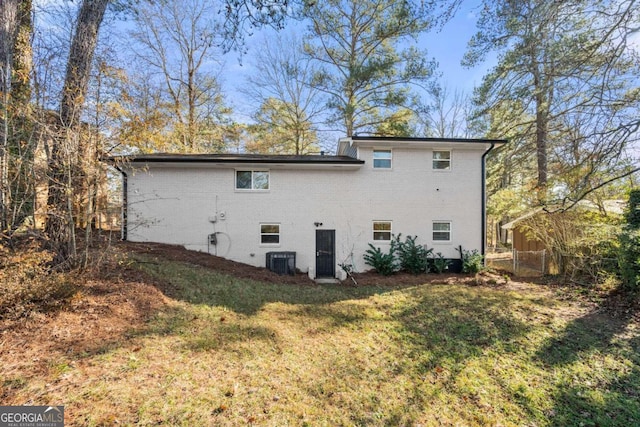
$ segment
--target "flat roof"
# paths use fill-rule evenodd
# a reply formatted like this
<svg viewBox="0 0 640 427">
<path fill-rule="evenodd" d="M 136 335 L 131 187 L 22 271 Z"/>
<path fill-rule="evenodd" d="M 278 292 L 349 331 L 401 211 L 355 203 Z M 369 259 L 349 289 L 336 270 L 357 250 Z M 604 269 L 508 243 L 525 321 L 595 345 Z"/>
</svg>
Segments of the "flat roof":
<svg viewBox="0 0 640 427">
<path fill-rule="evenodd" d="M 482 148 L 487 149 L 491 146 L 500 146 L 509 142 L 503 139 L 463 138 L 445 138 L 423 137 L 393 137 L 371 136 L 357 136 L 341 138 L 338 145 L 338 154 L 346 154 L 350 148 L 358 147 L 401 148 L 431 148 L 439 146 L 446 147 L 452 147 L 455 145 L 463 149 L 474 149 Z"/>
<path fill-rule="evenodd" d="M 292 169 L 329 169 L 356 170 L 363 166 L 365 161 L 348 156 L 320 155 L 275 155 L 253 154 L 187 154 L 165 153 L 153 153 L 151 154 L 138 154 L 107 157 L 105 161 L 117 167 L 128 168 L 151 167 L 151 166 L 167 168 L 192 167 L 221 168 L 245 168 Z"/>
<path fill-rule="evenodd" d="M 364 164 L 364 161 L 348 156 L 320 155 L 274 155 L 252 154 L 185 154 L 163 153 L 153 153 L 151 154 L 137 154 L 118 156 L 112 156 L 105 159 L 107 161 L 113 163 L 125 162 L 142 163 L 250 163 L 254 164 L 258 163 L 271 164 L 353 164 L 357 165 Z"/>
<path fill-rule="evenodd" d="M 363 136 L 357 135 L 352 137 L 342 138 L 345 139 L 350 139 L 354 141 L 399 142 L 434 142 L 457 143 L 469 143 L 492 144 L 505 144 L 509 141 L 505 139 L 468 138 L 447 138 L 425 137 L 395 137 L 373 136 Z"/>
</svg>

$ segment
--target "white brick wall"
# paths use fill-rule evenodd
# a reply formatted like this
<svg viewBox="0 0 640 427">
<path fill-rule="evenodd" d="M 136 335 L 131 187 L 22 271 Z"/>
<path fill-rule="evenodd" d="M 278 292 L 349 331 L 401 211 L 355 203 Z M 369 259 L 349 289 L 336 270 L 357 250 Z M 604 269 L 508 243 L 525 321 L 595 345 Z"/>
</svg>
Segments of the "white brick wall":
<svg viewBox="0 0 640 427">
<path fill-rule="evenodd" d="M 207 251 L 207 235 L 218 232 L 218 244 L 211 248 L 211 253 L 255 266 L 264 266 L 266 251 L 296 251 L 298 268 L 303 271 L 315 268 L 315 232 L 316 228 L 336 230 L 336 263 L 353 262 L 357 272 L 371 268 L 363 263 L 363 254 L 372 241 L 372 221 L 377 220 L 392 220 L 394 234 L 417 235 L 420 242 L 449 258 L 458 258 L 457 245 L 467 249 L 481 249 L 481 157 L 487 145 L 449 144 L 440 149 L 452 149 L 452 169 L 448 171 L 432 170 L 432 147 L 394 148 L 392 170 L 373 170 L 372 148 L 360 146 L 358 151 L 365 164 L 355 170 L 342 170 L 326 166 L 322 169 L 270 168 L 270 190 L 263 192 L 245 192 L 235 190 L 235 170 L 233 166 L 198 164 L 170 165 L 155 162 L 144 168 L 128 171 L 128 240 L 179 244 L 193 250 Z M 260 223 L 279 223 L 281 228 L 280 245 L 260 245 Z M 452 221 L 452 241 L 445 243 L 432 242 L 432 224 L 434 220 Z M 213 224 L 208 220 L 217 214 L 217 222 Z M 323 223 L 319 228 L 314 222 Z"/>
</svg>

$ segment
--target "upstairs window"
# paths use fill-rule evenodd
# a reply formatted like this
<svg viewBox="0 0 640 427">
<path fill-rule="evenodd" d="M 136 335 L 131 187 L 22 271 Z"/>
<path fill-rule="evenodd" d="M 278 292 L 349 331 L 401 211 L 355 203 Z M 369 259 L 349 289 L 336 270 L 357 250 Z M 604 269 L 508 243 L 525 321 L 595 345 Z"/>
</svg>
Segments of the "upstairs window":
<svg viewBox="0 0 640 427">
<path fill-rule="evenodd" d="M 269 171 L 236 171 L 236 190 L 269 190 Z"/>
<path fill-rule="evenodd" d="M 390 169 L 392 164 L 392 155 L 391 150 L 373 150 L 373 167 L 379 169 Z"/>
<path fill-rule="evenodd" d="M 391 221 L 373 221 L 373 241 L 391 241 L 392 233 L 392 225 Z"/>
<path fill-rule="evenodd" d="M 433 169 L 436 170 L 447 170 L 451 169 L 451 151 L 437 150 L 439 151 L 433 151 L 432 161 Z"/>
<path fill-rule="evenodd" d="M 447 221 L 439 221 L 437 222 L 433 222 L 432 229 L 432 237 L 433 241 L 446 242 L 451 241 L 451 222 Z"/>
<path fill-rule="evenodd" d="M 280 224 L 260 224 L 260 230 L 261 244 L 280 244 Z"/>
</svg>

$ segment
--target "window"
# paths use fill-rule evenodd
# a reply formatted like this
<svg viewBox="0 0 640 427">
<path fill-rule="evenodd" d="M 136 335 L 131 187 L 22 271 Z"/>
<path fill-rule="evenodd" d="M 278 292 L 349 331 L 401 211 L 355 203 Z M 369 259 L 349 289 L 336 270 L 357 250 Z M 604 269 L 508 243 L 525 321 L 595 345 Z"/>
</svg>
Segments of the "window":
<svg viewBox="0 0 640 427">
<path fill-rule="evenodd" d="M 390 221 L 373 221 L 373 241 L 391 241 L 392 233 L 392 225 Z"/>
<path fill-rule="evenodd" d="M 280 244 L 280 224 L 261 224 L 260 226 L 261 244 Z"/>
<path fill-rule="evenodd" d="M 449 170 L 451 167 L 451 151 L 433 151 L 433 169 L 440 170 Z"/>
<path fill-rule="evenodd" d="M 373 150 L 373 167 L 382 169 L 383 168 L 387 169 L 391 168 L 392 162 L 392 157 L 391 150 Z"/>
<path fill-rule="evenodd" d="M 269 171 L 236 171 L 236 189 L 243 190 L 269 190 Z"/>
<path fill-rule="evenodd" d="M 433 222 L 433 230 L 432 234 L 433 238 L 433 241 L 441 241 L 443 242 L 451 240 L 451 222 L 447 222 L 441 221 L 443 222 Z"/>
</svg>

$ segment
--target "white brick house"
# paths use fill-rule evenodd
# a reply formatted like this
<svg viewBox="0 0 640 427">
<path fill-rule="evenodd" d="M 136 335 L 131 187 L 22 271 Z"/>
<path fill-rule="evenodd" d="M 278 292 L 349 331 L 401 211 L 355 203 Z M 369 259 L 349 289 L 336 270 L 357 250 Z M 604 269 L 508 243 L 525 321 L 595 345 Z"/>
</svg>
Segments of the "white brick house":
<svg viewBox="0 0 640 427">
<path fill-rule="evenodd" d="M 357 272 L 369 270 L 362 257 L 370 242 L 386 251 L 392 235 L 418 235 L 418 242 L 451 259 L 459 259 L 457 247 L 484 252 L 485 216 L 484 164 L 486 155 L 496 146 L 507 142 L 502 140 L 412 138 L 353 137 L 340 140 L 337 156 L 319 155 L 292 156 L 236 154 L 187 155 L 169 154 L 150 154 L 111 158 L 124 178 L 123 239 L 138 242 L 157 242 L 183 245 L 188 249 L 206 252 L 256 266 L 265 266 L 268 252 L 295 252 L 297 268 L 313 277 L 342 277 L 339 264 L 352 264 Z"/>
</svg>

